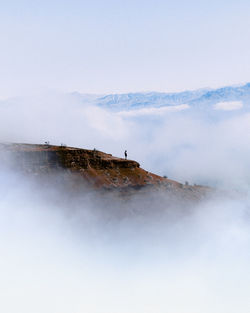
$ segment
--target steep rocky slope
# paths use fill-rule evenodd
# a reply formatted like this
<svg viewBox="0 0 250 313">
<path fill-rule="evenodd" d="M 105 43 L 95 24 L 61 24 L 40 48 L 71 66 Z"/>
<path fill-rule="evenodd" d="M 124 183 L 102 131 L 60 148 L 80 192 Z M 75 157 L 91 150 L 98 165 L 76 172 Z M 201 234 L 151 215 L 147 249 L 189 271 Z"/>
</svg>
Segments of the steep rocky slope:
<svg viewBox="0 0 250 313">
<path fill-rule="evenodd" d="M 181 184 L 167 179 L 141 169 L 138 162 L 115 157 L 97 150 L 89 150 L 77 148 L 46 145 L 16 144 L 1 144 L 1 148 L 2 152 L 6 152 L 5 159 L 11 160 L 13 165 L 20 170 L 27 173 L 42 174 L 50 173 L 61 170 L 68 170 L 73 173 L 81 175 L 87 181 L 97 187 L 104 186 L 120 187 L 131 186 L 140 186 L 164 183 L 170 183 L 177 186 Z"/>
<path fill-rule="evenodd" d="M 118 158 L 100 151 L 60 146 L 26 144 L 0 144 L 0 148 L 1 164 L 6 164 L 16 171 L 35 177 L 50 177 L 56 173 L 61 175 L 62 180 L 67 181 L 72 181 L 78 188 L 81 183 L 98 189 L 121 190 L 133 190 L 153 188 L 153 189 L 170 191 L 189 198 L 199 198 L 207 192 L 207 188 L 200 186 L 187 186 L 172 180 L 151 173 L 141 168 L 139 163 L 135 161 Z"/>
</svg>

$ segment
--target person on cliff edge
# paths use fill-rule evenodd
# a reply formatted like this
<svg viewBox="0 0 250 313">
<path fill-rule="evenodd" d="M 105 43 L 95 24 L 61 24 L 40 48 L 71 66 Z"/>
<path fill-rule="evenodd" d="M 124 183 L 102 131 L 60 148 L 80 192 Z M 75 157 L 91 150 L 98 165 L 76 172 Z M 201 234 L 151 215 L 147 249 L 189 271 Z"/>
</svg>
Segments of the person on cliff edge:
<svg viewBox="0 0 250 313">
<path fill-rule="evenodd" d="M 127 159 L 127 150 L 125 150 L 124 154 L 125 156 L 126 161 Z"/>
</svg>

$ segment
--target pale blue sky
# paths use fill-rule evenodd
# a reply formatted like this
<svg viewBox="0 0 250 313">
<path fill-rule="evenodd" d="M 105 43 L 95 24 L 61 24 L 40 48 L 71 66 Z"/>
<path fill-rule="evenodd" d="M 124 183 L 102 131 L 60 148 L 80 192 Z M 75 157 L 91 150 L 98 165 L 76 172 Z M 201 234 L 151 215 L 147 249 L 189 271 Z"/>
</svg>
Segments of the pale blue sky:
<svg viewBox="0 0 250 313">
<path fill-rule="evenodd" d="M 207 87 L 213 87 L 250 81 L 250 1 L 241 0 L 235 1 L 226 0 L 192 1 L 179 0 L 171 1 L 154 0 L 100 1 L 96 0 L 88 1 L 57 1 L 0 0 L 0 98 L 49 89 L 63 91 L 78 91 L 86 93 L 105 93 L 139 91 L 174 91 Z"/>
</svg>

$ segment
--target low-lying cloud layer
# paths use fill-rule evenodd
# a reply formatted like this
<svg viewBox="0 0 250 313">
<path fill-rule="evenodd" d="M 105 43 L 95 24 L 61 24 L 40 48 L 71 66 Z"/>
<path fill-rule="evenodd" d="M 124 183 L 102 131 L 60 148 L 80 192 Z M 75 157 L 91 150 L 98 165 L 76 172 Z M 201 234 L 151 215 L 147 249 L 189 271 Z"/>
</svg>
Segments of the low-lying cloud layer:
<svg viewBox="0 0 250 313">
<path fill-rule="evenodd" d="M 1 292 L 0 311 L 8 313 L 42 313 L 87 312 L 92 313 L 107 312 L 126 312 L 149 313 L 170 311 L 176 313 L 207 313 L 236 312 L 243 313 L 250 309 L 248 290 L 250 280 L 249 263 L 250 259 L 249 200 L 214 198 L 186 210 L 185 205 L 167 210 L 169 199 L 165 194 L 158 195 L 158 200 L 151 194 L 135 197 L 124 203 L 113 195 L 102 197 L 87 190 L 71 201 L 65 201 L 67 196 L 60 194 L 56 188 L 51 186 L 40 188 L 23 177 L 9 172 L 1 172 L 0 179 L 1 186 L 0 211 L 0 240 L 1 252 L 0 265 L 1 275 L 0 286 Z M 122 209 L 124 215 L 118 219 L 116 212 Z M 131 213 L 135 207 L 137 213 Z"/>
<path fill-rule="evenodd" d="M 126 313 L 161 313 L 165 312 L 180 313 L 244 313 L 250 310 L 248 288 L 250 281 L 249 261 L 250 263 L 249 198 L 246 192 L 249 183 L 250 131 L 250 114 L 245 111 L 221 112 L 216 111 L 210 112 L 192 108 L 177 112 L 162 111 L 161 115 L 142 114 L 130 116 L 108 111 L 81 101 L 73 96 L 50 95 L 40 98 L 13 100 L 0 104 L 0 125 L 1 141 L 41 143 L 47 141 L 57 144 L 64 143 L 85 148 L 95 148 L 121 156 L 126 147 L 130 158 L 136 159 L 147 169 L 176 179 L 207 183 L 221 187 L 242 189 L 238 196 L 216 195 L 190 207 L 187 203 L 175 202 L 166 194 L 143 193 L 126 200 L 111 194 L 105 196 L 86 189 L 79 195 L 68 195 L 54 184 L 37 184 L 18 174 L 2 168 L 0 172 L 0 291 L 0 311 L 7 313 L 66 313 L 70 312 L 107 313 L 113 312 Z"/>
<path fill-rule="evenodd" d="M 187 180 L 191 183 L 198 183 L 221 186 L 231 186 L 244 187 L 250 180 L 248 172 L 250 155 L 250 114 L 247 109 L 229 111 L 204 108 L 180 106 L 161 108 L 147 108 L 134 111 L 114 112 L 83 101 L 80 97 L 73 95 L 62 95 L 50 94 L 45 96 L 22 99 L 15 99 L 3 102 L 0 106 L 0 141 L 6 141 L 40 143 L 48 141 L 54 144 L 64 143 L 68 145 L 101 150 L 119 156 L 123 156 L 123 151 L 128 149 L 128 157 L 139 161 L 142 167 L 159 174 L 164 175 L 183 182 Z"/>
</svg>

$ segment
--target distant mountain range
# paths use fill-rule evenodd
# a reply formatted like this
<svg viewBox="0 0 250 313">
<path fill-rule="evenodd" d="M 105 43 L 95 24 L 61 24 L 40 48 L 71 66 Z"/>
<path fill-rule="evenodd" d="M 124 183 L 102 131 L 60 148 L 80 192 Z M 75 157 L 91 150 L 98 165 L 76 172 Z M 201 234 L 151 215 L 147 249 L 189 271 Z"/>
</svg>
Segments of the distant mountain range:
<svg viewBox="0 0 250 313">
<path fill-rule="evenodd" d="M 245 105 L 250 105 L 250 83 L 239 86 L 231 86 L 215 89 L 201 89 L 193 91 L 187 91 L 175 93 L 150 92 L 140 93 L 113 94 L 98 96 L 100 95 L 87 95 L 75 93 L 76 96 L 80 97 L 83 102 L 93 103 L 94 104 L 104 108 L 116 111 L 120 111 L 154 107 L 154 108 L 168 106 L 174 106 L 184 104 L 188 104 L 189 106 L 202 107 L 212 105 L 221 102 L 241 101 Z"/>
</svg>

